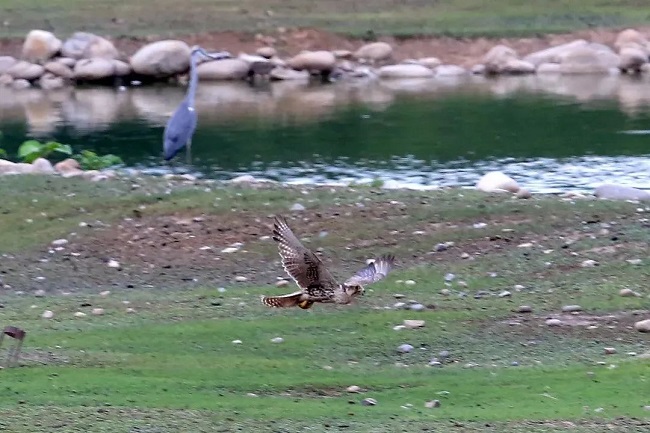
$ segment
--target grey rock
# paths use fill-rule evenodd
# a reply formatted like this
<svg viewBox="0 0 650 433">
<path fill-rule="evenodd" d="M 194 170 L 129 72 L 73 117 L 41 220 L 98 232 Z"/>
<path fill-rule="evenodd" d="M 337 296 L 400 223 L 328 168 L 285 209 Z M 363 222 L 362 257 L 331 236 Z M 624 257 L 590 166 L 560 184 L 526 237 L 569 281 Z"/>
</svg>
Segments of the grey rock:
<svg viewBox="0 0 650 433">
<path fill-rule="evenodd" d="M 650 192 L 633 187 L 611 184 L 604 184 L 596 188 L 595 192 L 595 196 L 602 199 L 617 200 L 627 200 L 650 201 Z"/>
<path fill-rule="evenodd" d="M 362 400 L 361 403 L 364 406 L 373 406 L 377 404 L 377 400 L 376 400 L 372 398 L 366 398 Z"/>
<path fill-rule="evenodd" d="M 582 307 L 578 305 L 566 305 L 562 307 L 562 312 L 569 313 L 573 312 L 577 312 L 582 311 Z"/>
<path fill-rule="evenodd" d="M 398 352 L 403 353 L 408 353 L 412 351 L 414 347 L 412 345 L 408 344 L 402 344 L 397 348 Z"/>
</svg>

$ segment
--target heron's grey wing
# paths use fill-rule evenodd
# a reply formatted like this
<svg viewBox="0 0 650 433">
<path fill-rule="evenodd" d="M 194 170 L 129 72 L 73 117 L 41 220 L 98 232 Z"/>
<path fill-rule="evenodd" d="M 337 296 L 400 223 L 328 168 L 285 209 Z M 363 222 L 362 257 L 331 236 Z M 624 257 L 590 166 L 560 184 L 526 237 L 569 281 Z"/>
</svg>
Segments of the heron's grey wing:
<svg viewBox="0 0 650 433">
<path fill-rule="evenodd" d="M 294 280 L 298 286 L 304 289 L 318 287 L 329 288 L 338 286 L 337 282 L 329 272 L 321 261 L 314 253 L 304 246 L 294 234 L 283 217 L 276 216 L 273 233 L 273 239 L 278 243 L 279 253 L 282 259 L 282 263 L 285 270 Z"/>
<path fill-rule="evenodd" d="M 369 264 L 347 280 L 343 285 L 359 285 L 363 286 L 371 284 L 380 280 L 386 277 L 393 267 L 395 258 L 393 255 L 384 255 Z"/>
<path fill-rule="evenodd" d="M 192 137 L 197 125 L 197 116 L 194 108 L 189 106 L 186 99 L 181 104 L 173 114 L 166 125 L 163 136 L 163 142 L 164 160 L 170 160 L 186 146 L 188 142 Z"/>
</svg>

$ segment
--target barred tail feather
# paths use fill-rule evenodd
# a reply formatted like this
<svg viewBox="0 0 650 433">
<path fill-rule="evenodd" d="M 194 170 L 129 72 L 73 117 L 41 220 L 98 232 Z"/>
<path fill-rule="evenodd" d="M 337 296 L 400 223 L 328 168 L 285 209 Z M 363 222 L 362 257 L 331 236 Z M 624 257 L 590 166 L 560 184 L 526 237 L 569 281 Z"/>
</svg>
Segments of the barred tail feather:
<svg viewBox="0 0 650 433">
<path fill-rule="evenodd" d="M 261 302 L 265 305 L 272 308 L 285 308 L 299 306 L 302 308 L 309 308 L 309 306 L 305 307 L 306 303 L 305 302 L 301 302 L 302 292 L 297 292 L 289 294 L 280 296 L 261 296 Z"/>
</svg>

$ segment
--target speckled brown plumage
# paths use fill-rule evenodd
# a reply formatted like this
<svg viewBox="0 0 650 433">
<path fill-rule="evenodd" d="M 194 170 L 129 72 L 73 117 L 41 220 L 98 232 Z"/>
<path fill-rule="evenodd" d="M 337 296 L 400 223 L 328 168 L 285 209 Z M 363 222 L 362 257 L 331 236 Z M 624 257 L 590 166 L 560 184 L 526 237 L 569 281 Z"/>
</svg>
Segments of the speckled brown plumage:
<svg viewBox="0 0 650 433">
<path fill-rule="evenodd" d="M 304 309 L 308 309 L 315 303 L 332 303 L 347 304 L 351 302 L 354 297 L 364 292 L 364 286 L 385 278 L 392 268 L 395 258 L 391 255 L 382 256 L 369 264 L 347 280 L 343 284 L 339 284 L 316 255 L 302 244 L 289 227 L 285 218 L 278 216 L 275 220 L 273 234 L 273 239 L 277 242 L 283 266 L 288 275 L 294 280 L 301 290 L 281 296 L 262 296 L 262 302 L 269 307 L 283 308 L 298 306 Z"/>
</svg>

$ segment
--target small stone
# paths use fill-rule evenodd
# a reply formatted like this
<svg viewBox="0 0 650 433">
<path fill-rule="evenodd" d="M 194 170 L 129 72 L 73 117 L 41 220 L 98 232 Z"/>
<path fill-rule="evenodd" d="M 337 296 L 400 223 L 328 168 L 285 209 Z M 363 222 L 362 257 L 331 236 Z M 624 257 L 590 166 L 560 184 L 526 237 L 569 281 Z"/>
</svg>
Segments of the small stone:
<svg viewBox="0 0 650 433">
<path fill-rule="evenodd" d="M 444 360 L 445 359 L 450 357 L 450 352 L 446 350 L 444 350 L 439 353 L 439 357 Z"/>
<path fill-rule="evenodd" d="M 403 284 L 407 285 L 412 286 L 410 285 L 414 285 L 417 283 L 413 280 L 407 280 L 403 282 L 405 283 Z"/>
<path fill-rule="evenodd" d="M 221 253 L 233 253 L 239 251 L 239 248 L 233 247 L 227 247 L 223 249 L 222 248 Z"/>
<path fill-rule="evenodd" d="M 54 317 L 54 313 L 50 310 L 46 310 L 42 313 L 41 317 L 45 319 L 50 319 Z"/>
<path fill-rule="evenodd" d="M 506 290 L 504 291 L 503 291 L 498 295 L 500 298 L 509 297 L 511 296 L 511 292 L 510 292 Z"/>
<path fill-rule="evenodd" d="M 519 366 L 519 363 L 516 361 L 512 361 L 511 364 L 511 366 Z"/>
<path fill-rule="evenodd" d="M 407 329 L 407 327 L 403 325 L 397 325 L 393 327 L 393 330 L 397 331 L 405 329 Z"/>
<path fill-rule="evenodd" d="M 246 394 L 246 396 L 251 397 L 258 397 L 258 395 L 254 393 L 250 393 L 250 392 Z"/>
<path fill-rule="evenodd" d="M 425 321 L 423 320 L 412 320 L 406 319 L 403 321 L 403 325 L 407 328 L 412 329 L 420 328 L 425 326 Z"/>
<path fill-rule="evenodd" d="M 423 311 L 427 308 L 425 306 L 419 303 L 416 303 L 409 305 L 408 309 L 412 311 Z"/>
<path fill-rule="evenodd" d="M 86 315 L 86 313 L 78 311 L 74 313 L 74 316 L 79 318 L 87 316 Z"/>
<path fill-rule="evenodd" d="M 441 406 L 441 402 L 438 400 L 433 400 L 425 402 L 425 408 L 437 408 Z"/>
<path fill-rule="evenodd" d="M 92 314 L 97 316 L 106 314 L 105 313 L 105 310 L 102 308 L 93 308 L 91 312 Z"/>
<path fill-rule="evenodd" d="M 562 312 L 569 313 L 582 311 L 582 307 L 578 305 L 566 305 L 562 307 Z"/>
<path fill-rule="evenodd" d="M 594 260 L 588 259 L 589 260 L 585 260 L 581 263 L 581 267 L 586 267 L 584 268 L 591 267 L 595 267 L 599 265 L 599 263 L 598 262 Z"/>
<path fill-rule="evenodd" d="M 398 302 L 393 305 L 393 308 L 399 309 L 407 307 L 407 304 L 403 302 Z"/>
<path fill-rule="evenodd" d="M 455 274 L 451 273 L 447 273 L 444 277 L 444 279 L 446 282 L 450 282 L 454 280 L 455 278 Z"/>
<path fill-rule="evenodd" d="M 444 296 L 449 296 L 451 294 L 451 290 L 450 290 L 446 288 L 440 291 L 440 294 Z"/>
<path fill-rule="evenodd" d="M 346 388 L 346 391 L 350 393 L 357 393 L 361 392 L 361 388 L 359 386 L 355 385 L 351 385 Z"/>
<path fill-rule="evenodd" d="M 545 324 L 548 326 L 553 326 L 553 327 L 562 325 L 562 321 L 558 319 L 554 318 L 553 318 L 545 320 Z"/>
<path fill-rule="evenodd" d="M 650 411 L 650 405 L 647 405 L 643 406 L 643 409 L 646 411 Z"/>
<path fill-rule="evenodd" d="M 469 253 L 463 252 L 460 257 L 462 259 L 467 259 L 471 256 L 468 254 Z"/>
<path fill-rule="evenodd" d="M 640 265 L 642 262 L 642 260 L 640 259 L 630 259 L 626 260 L 626 262 L 632 265 Z"/>
<path fill-rule="evenodd" d="M 412 345 L 408 344 L 402 344 L 397 348 L 398 352 L 403 353 L 408 353 L 412 351 L 414 347 Z"/>
<path fill-rule="evenodd" d="M 107 290 L 105 291 L 100 292 L 100 296 L 103 297 L 107 297 L 111 292 Z"/>
<path fill-rule="evenodd" d="M 276 337 L 272 339 L 271 338 L 271 342 L 276 343 L 283 343 L 284 341 L 285 340 L 281 337 Z"/>
<path fill-rule="evenodd" d="M 243 276 L 236 276 L 235 279 L 236 282 L 245 282 L 249 279 L 247 277 Z"/>
<path fill-rule="evenodd" d="M 54 247 L 61 247 L 69 243 L 67 239 L 58 239 L 53 241 L 52 240 L 51 245 Z"/>
<path fill-rule="evenodd" d="M 646 319 L 646 320 L 637 321 L 634 326 L 635 330 L 640 331 L 638 332 L 650 333 L 650 319 Z"/>
<path fill-rule="evenodd" d="M 116 260 L 112 259 L 108 261 L 107 266 L 111 268 L 120 268 L 120 263 Z"/>
<path fill-rule="evenodd" d="M 291 206 L 290 211 L 305 211 L 306 207 L 299 203 L 296 203 Z"/>
<path fill-rule="evenodd" d="M 133 308 L 130 307 L 126 309 L 126 312 L 130 314 L 134 313 L 137 311 Z"/>
<path fill-rule="evenodd" d="M 46 293 L 45 290 L 42 289 L 38 289 L 34 294 L 35 297 L 40 298 L 45 297 Z"/>
<path fill-rule="evenodd" d="M 531 306 L 525 305 L 521 305 L 523 306 L 519 306 L 517 310 L 518 313 L 531 313 L 533 310 Z"/>
<path fill-rule="evenodd" d="M 372 398 L 366 398 L 362 400 L 361 403 L 364 406 L 373 406 L 377 404 L 377 400 L 376 400 Z"/>
<path fill-rule="evenodd" d="M 238 340 L 234 340 L 233 339 L 232 344 L 237 344 L 235 345 L 242 344 L 242 341 L 237 339 Z"/>
<path fill-rule="evenodd" d="M 428 365 L 432 367 L 442 367 L 442 363 L 435 358 L 433 358 L 433 359 L 429 361 Z"/>
<path fill-rule="evenodd" d="M 531 192 L 528 190 L 524 188 L 522 188 L 518 191 L 516 192 L 515 197 L 519 199 L 530 199 L 532 196 Z"/>
<path fill-rule="evenodd" d="M 276 287 L 284 287 L 289 285 L 289 281 L 284 279 L 276 282 Z"/>
<path fill-rule="evenodd" d="M 445 243 L 439 243 L 434 246 L 434 251 L 438 252 L 442 252 L 447 250 L 449 248 L 447 244 Z"/>
<path fill-rule="evenodd" d="M 396 299 L 402 299 L 406 296 L 403 294 L 400 294 L 398 293 L 393 295 L 393 297 Z"/>
<path fill-rule="evenodd" d="M 606 347 L 604 348 L 604 352 L 607 356 L 608 355 L 616 354 L 617 352 L 616 348 L 610 347 Z"/>
<path fill-rule="evenodd" d="M 619 293 L 621 297 L 639 297 L 642 295 L 628 288 L 623 288 L 625 289 L 621 289 Z"/>
</svg>

